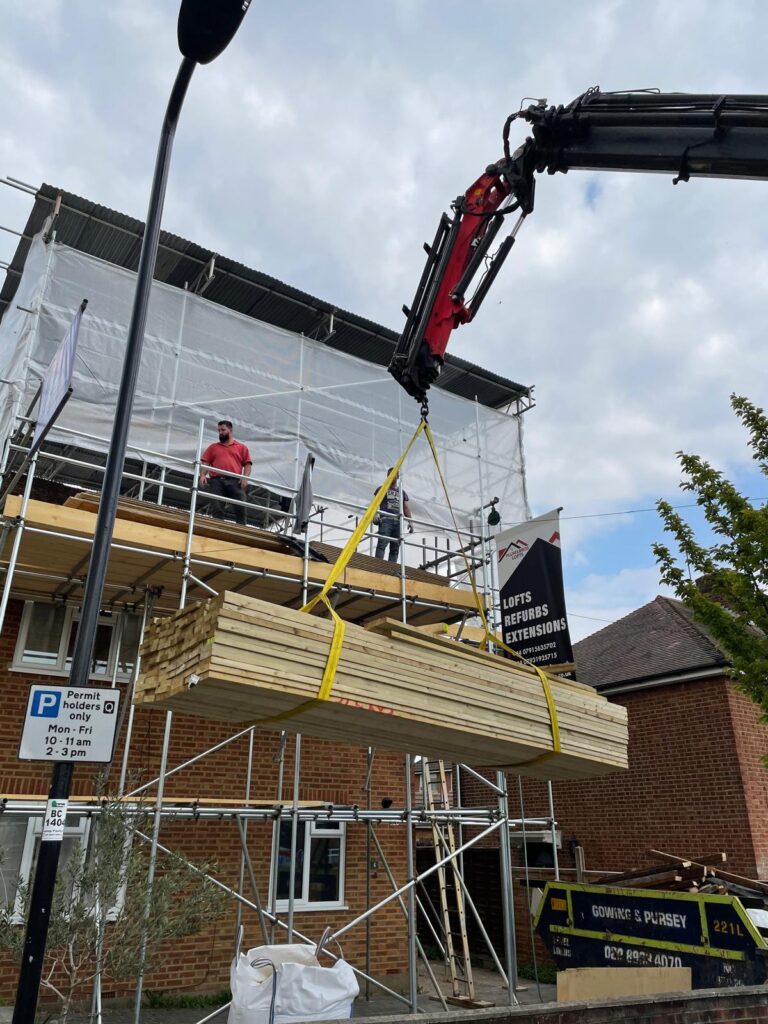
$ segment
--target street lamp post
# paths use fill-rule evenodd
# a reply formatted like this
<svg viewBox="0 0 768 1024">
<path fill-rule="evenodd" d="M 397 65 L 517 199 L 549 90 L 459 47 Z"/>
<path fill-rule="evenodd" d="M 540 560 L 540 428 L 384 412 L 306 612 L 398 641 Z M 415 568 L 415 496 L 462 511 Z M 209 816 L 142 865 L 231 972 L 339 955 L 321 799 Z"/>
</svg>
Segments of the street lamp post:
<svg viewBox="0 0 768 1024">
<path fill-rule="evenodd" d="M 251 0 L 182 0 L 178 22 L 178 43 L 183 58 L 170 95 L 160 135 L 122 372 L 108 457 L 68 684 L 75 689 L 88 684 L 126 451 L 129 427 L 141 357 L 147 312 L 158 247 L 161 218 L 176 125 L 196 63 L 208 64 L 226 48 L 238 29 Z M 46 839 L 43 832 L 32 889 L 12 1024 L 34 1024 L 52 903 L 62 839 Z M 67 761 L 54 764 L 48 800 L 68 800 L 74 766 Z"/>
</svg>

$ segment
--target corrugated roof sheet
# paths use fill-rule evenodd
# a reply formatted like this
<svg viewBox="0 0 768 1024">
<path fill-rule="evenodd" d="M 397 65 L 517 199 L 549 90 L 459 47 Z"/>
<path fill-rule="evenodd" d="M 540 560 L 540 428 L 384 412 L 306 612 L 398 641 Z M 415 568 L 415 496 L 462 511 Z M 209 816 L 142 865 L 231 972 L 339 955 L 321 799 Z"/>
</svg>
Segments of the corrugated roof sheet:
<svg viewBox="0 0 768 1024">
<path fill-rule="evenodd" d="M 204 292 L 206 299 L 276 326 L 317 339 L 334 348 L 386 367 L 398 338 L 397 332 L 333 305 L 258 271 L 254 270 L 171 233 L 162 231 L 155 278 L 180 288 L 195 281 L 213 257 L 215 261 L 214 277 Z M 0 293 L 0 317 L 13 300 L 32 237 L 41 230 L 59 195 L 62 199 L 55 227 L 56 239 L 73 248 L 133 271 L 137 268 L 144 227 L 143 222 L 44 183 L 38 190 L 30 216 Z M 526 407 L 531 404 L 531 389 L 449 354 L 438 386 L 442 389 L 497 409 L 521 399 Z M 329 336 L 329 321 L 332 314 L 334 331 Z"/>
<path fill-rule="evenodd" d="M 648 681 L 665 676 L 729 665 L 729 661 L 702 626 L 695 622 L 689 609 L 678 600 L 659 596 L 649 603 L 573 645 L 578 678 L 600 689 L 623 683 Z"/>
</svg>

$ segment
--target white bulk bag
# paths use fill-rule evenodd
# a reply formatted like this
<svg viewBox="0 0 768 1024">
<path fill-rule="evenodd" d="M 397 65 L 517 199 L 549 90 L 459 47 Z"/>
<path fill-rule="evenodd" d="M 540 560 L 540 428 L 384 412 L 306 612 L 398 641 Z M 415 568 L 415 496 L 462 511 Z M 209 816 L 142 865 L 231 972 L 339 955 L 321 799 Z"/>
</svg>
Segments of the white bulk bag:
<svg viewBox="0 0 768 1024">
<path fill-rule="evenodd" d="M 255 947 L 245 954 L 241 953 L 233 960 L 230 977 L 232 997 L 227 1024 L 270 1024 L 271 1008 L 274 993 L 274 1024 L 287 1024 L 294 1021 L 332 1020 L 350 1018 L 353 1001 L 360 991 L 352 968 L 341 958 L 329 967 L 321 966 L 315 955 L 316 946 L 307 944 L 284 944 Z"/>
</svg>

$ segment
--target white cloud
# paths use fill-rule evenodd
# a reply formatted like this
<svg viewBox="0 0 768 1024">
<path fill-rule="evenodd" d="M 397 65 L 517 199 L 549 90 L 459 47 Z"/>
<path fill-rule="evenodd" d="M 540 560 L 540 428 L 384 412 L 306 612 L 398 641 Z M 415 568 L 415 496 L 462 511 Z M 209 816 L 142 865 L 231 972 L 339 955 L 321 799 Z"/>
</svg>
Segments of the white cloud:
<svg viewBox="0 0 768 1024">
<path fill-rule="evenodd" d="M 569 629 L 572 642 L 576 642 L 625 616 L 660 595 L 672 596 L 669 591 L 658 584 L 658 569 L 654 565 L 643 568 L 623 569 L 615 574 L 592 574 L 585 576 L 578 587 L 570 588 L 567 594 Z"/>
</svg>

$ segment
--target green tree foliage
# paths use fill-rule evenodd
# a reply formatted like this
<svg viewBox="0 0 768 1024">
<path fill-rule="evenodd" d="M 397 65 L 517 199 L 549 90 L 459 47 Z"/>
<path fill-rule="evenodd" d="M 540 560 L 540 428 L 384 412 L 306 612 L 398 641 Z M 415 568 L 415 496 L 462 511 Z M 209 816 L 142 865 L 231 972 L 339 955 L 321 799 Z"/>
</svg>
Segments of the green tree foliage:
<svg viewBox="0 0 768 1024">
<path fill-rule="evenodd" d="M 657 506 L 666 531 L 673 536 L 677 552 L 662 544 L 655 544 L 653 549 L 660 567 L 661 578 L 692 611 L 695 619 L 703 625 L 731 660 L 734 677 L 743 691 L 762 708 L 764 717 L 768 717 L 768 503 L 757 507 L 717 470 L 701 457 L 678 452 L 678 457 L 684 476 L 680 488 L 694 495 L 714 535 L 715 541 L 709 547 L 698 542 L 692 529 L 667 501 L 658 501 Z M 741 396 L 731 395 L 732 408 L 747 431 L 753 458 L 764 476 L 768 479 L 768 418 L 763 410 Z"/>
<path fill-rule="evenodd" d="M 59 997 L 59 1024 L 65 1024 L 73 1003 L 82 999 L 98 975 L 115 979 L 135 978 L 139 972 L 151 970 L 153 956 L 162 942 L 197 933 L 225 913 L 229 896 L 202 876 L 212 868 L 200 864 L 193 869 L 179 857 L 163 856 L 150 891 L 147 875 L 147 847 L 136 835 L 136 830 L 143 831 L 148 818 L 142 808 L 112 799 L 103 799 L 98 815 L 94 815 L 88 848 L 76 847 L 58 874 L 51 914 L 42 985 Z M 25 934 L 18 918 L 27 918 L 29 887 L 20 883 L 15 899 L 8 906 L 0 908 L 0 949 L 6 949 L 20 962 Z"/>
</svg>

